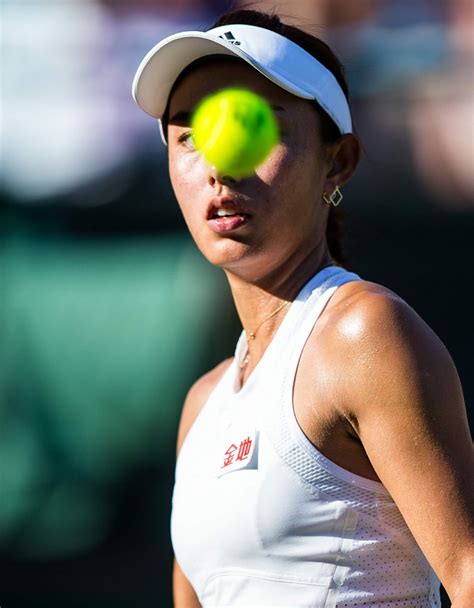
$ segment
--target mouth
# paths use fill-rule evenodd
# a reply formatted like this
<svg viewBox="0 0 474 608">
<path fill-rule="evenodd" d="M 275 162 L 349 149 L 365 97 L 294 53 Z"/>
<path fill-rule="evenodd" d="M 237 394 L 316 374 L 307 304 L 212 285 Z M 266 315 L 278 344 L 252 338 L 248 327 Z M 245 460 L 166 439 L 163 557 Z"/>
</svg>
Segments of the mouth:
<svg viewBox="0 0 474 608">
<path fill-rule="evenodd" d="M 250 218 L 250 213 L 248 209 L 244 207 L 240 201 L 236 198 L 227 196 L 225 197 L 215 197 L 210 203 L 207 212 L 207 219 L 209 220 L 235 216 L 245 216 Z"/>
<path fill-rule="evenodd" d="M 237 229 L 247 224 L 251 220 L 251 215 L 247 209 L 243 207 L 239 201 L 230 197 L 216 198 L 212 200 L 208 208 L 207 219 L 211 228 L 216 232 L 221 233 L 226 233 Z"/>
</svg>

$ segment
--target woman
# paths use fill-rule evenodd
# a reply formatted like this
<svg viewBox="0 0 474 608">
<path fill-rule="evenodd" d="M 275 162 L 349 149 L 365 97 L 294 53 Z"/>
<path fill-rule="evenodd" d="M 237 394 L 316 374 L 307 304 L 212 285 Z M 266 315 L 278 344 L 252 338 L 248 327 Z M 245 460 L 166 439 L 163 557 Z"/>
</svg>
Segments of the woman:
<svg viewBox="0 0 474 608">
<path fill-rule="evenodd" d="M 359 159 L 359 143 L 352 131 L 346 84 L 338 60 L 323 42 L 275 18 L 252 10 L 226 14 L 208 33 L 185 32 L 164 40 L 145 57 L 134 81 L 134 98 L 143 109 L 159 119 L 168 150 L 171 182 L 191 234 L 203 254 L 226 273 L 243 329 L 234 358 L 223 362 L 193 385 L 184 406 L 178 439 L 178 457 L 171 532 L 175 551 L 174 592 L 176 607 L 308 607 L 361 606 L 425 608 L 439 606 L 439 580 L 443 584 L 456 608 L 474 605 L 474 526 L 472 510 L 472 452 L 461 387 L 452 360 L 441 342 L 409 306 L 391 291 L 343 269 L 334 228 L 335 207 L 341 201 L 340 188 L 352 177 Z M 281 141 L 252 177 L 240 180 L 219 174 L 194 150 L 189 125 L 190 112 L 205 95 L 233 84 L 249 88 L 269 100 L 280 123 Z"/>
</svg>

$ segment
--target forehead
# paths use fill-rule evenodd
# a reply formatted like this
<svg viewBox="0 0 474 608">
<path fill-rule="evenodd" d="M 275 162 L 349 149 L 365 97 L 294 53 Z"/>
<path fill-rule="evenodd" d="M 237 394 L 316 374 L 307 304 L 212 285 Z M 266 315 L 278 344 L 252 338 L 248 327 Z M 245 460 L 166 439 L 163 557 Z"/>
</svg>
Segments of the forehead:
<svg viewBox="0 0 474 608">
<path fill-rule="evenodd" d="M 192 107 L 203 97 L 228 86 L 242 86 L 250 89 L 263 96 L 270 102 L 281 105 L 290 106 L 304 101 L 276 85 L 244 61 L 235 58 L 218 57 L 208 59 L 195 65 L 181 77 L 171 93 L 169 104 L 170 114 L 183 107 Z"/>
</svg>

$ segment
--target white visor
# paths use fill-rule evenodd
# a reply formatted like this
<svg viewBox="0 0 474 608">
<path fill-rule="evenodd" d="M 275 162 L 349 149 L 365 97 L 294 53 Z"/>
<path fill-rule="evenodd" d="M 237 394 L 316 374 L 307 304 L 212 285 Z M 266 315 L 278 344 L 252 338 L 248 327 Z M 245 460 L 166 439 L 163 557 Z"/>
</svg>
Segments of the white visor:
<svg viewBox="0 0 474 608">
<path fill-rule="evenodd" d="M 197 59 L 211 55 L 227 55 L 241 58 L 278 86 L 298 97 L 316 101 L 332 119 L 342 134 L 353 132 L 349 106 L 345 95 L 333 74 L 309 53 L 295 43 L 283 36 L 265 28 L 241 24 L 232 24 L 214 28 L 206 32 L 188 31 L 169 36 L 152 48 L 143 59 L 135 75 L 132 88 L 132 95 L 137 104 L 147 113 L 159 120 L 163 140 L 166 144 L 161 122 L 173 84 L 184 69 Z"/>
</svg>

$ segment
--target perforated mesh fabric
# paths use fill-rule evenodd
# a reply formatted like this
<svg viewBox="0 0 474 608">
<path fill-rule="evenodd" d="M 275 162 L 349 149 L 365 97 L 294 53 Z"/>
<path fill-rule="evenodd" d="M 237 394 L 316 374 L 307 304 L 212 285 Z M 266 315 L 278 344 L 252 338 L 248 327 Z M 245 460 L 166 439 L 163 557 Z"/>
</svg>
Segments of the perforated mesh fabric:
<svg viewBox="0 0 474 608">
<path fill-rule="evenodd" d="M 441 604 L 433 598 L 432 602 L 425 596 L 420 597 L 414 597 L 401 600 L 392 600 L 384 601 L 383 608 L 438 608 Z M 337 603 L 337 608 L 354 608 L 358 607 L 363 608 L 363 607 L 370 608 L 380 608 L 381 604 L 379 600 L 374 601 L 347 602 L 345 601 Z"/>
</svg>

